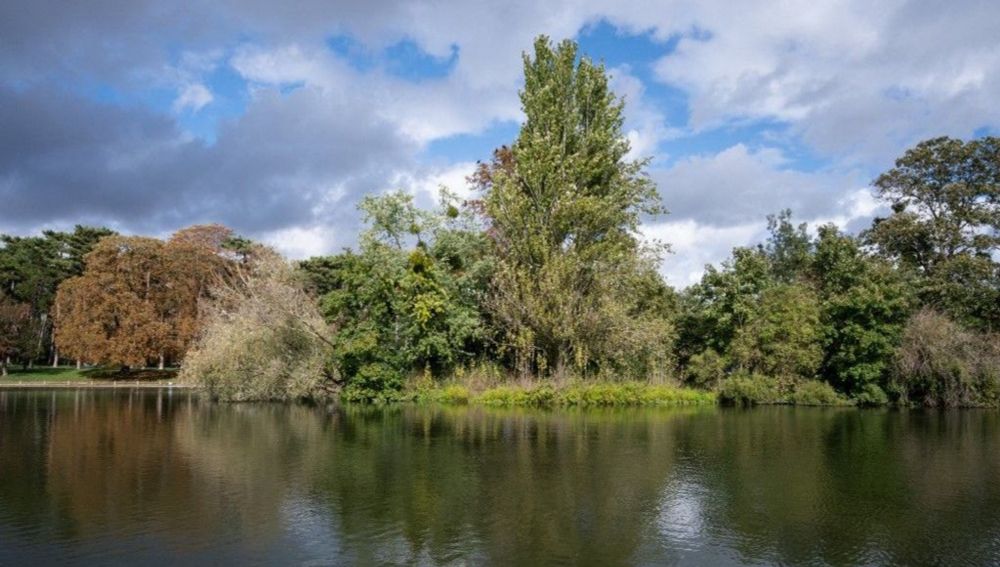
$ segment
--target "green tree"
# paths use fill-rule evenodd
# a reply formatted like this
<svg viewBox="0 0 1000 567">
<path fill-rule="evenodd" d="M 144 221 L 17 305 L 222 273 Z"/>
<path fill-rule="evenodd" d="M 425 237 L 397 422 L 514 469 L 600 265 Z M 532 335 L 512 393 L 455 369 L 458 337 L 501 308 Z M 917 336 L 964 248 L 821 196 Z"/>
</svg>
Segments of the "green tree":
<svg viewBox="0 0 1000 567">
<path fill-rule="evenodd" d="M 879 176 L 874 183 L 877 195 L 893 208 L 889 217 L 877 219 L 865 236 L 883 255 L 918 273 L 921 298 L 925 303 L 947 311 L 961 320 L 987 328 L 996 328 L 1000 322 L 1000 267 L 994 257 L 1000 250 L 1000 138 L 986 137 L 968 142 L 943 137 L 922 141 L 896 161 L 895 167 Z"/>
<path fill-rule="evenodd" d="M 785 392 L 790 391 L 800 379 L 815 379 L 823 357 L 819 299 L 812 288 L 804 283 L 777 285 L 764 290 L 746 322 L 738 329 L 731 348 L 731 358 L 738 369 L 751 373 L 756 373 L 777 379 Z"/>
<path fill-rule="evenodd" d="M 400 192 L 365 199 L 360 206 L 369 228 L 361 235 L 359 252 L 348 251 L 337 256 L 311 259 L 299 264 L 312 289 L 320 293 L 323 315 L 336 328 L 334 358 L 337 368 L 346 381 L 347 396 L 362 399 L 392 397 L 406 374 L 428 371 L 437 376 L 484 353 L 489 337 L 482 310 L 483 298 L 492 270 L 487 239 L 468 211 L 461 212 L 451 196 L 444 193 L 440 210 L 427 212 L 416 207 L 410 195 Z"/>
<path fill-rule="evenodd" d="M 721 268 L 709 266 L 701 282 L 685 291 L 681 298 L 680 335 L 677 352 L 690 380 L 702 383 L 718 383 L 721 372 L 739 370 L 760 374 L 759 380 L 780 378 L 786 395 L 797 378 L 820 376 L 843 393 L 883 399 L 886 381 L 903 328 L 912 307 L 909 281 L 888 263 L 866 253 L 856 238 L 841 234 L 833 224 L 819 227 L 817 239 L 810 237 L 805 224 L 793 225 L 790 210 L 768 217 L 769 236 L 766 242 L 753 248 L 737 248 Z"/>
<path fill-rule="evenodd" d="M 0 288 L 13 300 L 28 305 L 31 317 L 20 327 L 18 354 L 26 364 L 48 357 L 52 343 L 52 311 L 58 286 L 67 279 L 81 274 L 83 270 L 83 257 L 104 237 L 115 233 L 107 229 L 77 225 L 73 232 L 45 231 L 42 236 L 26 237 L 0 235 Z M 53 352 L 53 361 L 58 363 L 58 354 Z"/>
<path fill-rule="evenodd" d="M 525 85 L 519 96 L 526 119 L 512 148 L 498 151 L 492 164 L 483 167 L 476 178 L 484 190 L 483 208 L 499 257 L 490 311 L 506 333 L 505 342 L 522 372 L 549 373 L 572 369 L 578 372 L 625 369 L 637 360 L 651 361 L 650 356 L 662 358 L 672 334 L 669 323 L 639 312 L 635 290 L 638 280 L 645 279 L 658 259 L 656 248 L 643 247 L 636 235 L 642 215 L 662 212 L 655 186 L 644 173 L 645 160 L 628 160 L 629 144 L 623 132 L 623 102 L 610 90 L 605 69 L 584 57 L 577 59 L 577 45 L 569 40 L 554 46 L 544 35 L 535 41 L 533 55 L 524 54 Z"/>
<path fill-rule="evenodd" d="M 883 387 L 910 310 L 911 299 L 907 283 L 901 274 L 885 263 L 865 254 L 856 239 L 840 233 L 834 225 L 820 226 L 812 270 L 822 298 L 822 311 L 824 358 L 821 372 L 824 378 L 842 392 L 854 394 Z"/>
<path fill-rule="evenodd" d="M 802 223 L 797 226 L 793 225 L 791 221 L 792 213 L 790 209 L 786 209 L 775 215 L 768 215 L 767 220 L 770 235 L 763 249 L 770 262 L 772 274 L 776 280 L 787 282 L 791 282 L 797 279 L 807 270 L 812 255 L 813 243 L 807 232 L 807 223 Z"/>
<path fill-rule="evenodd" d="M 720 354 L 728 353 L 732 342 L 739 329 L 753 317 L 763 291 L 776 284 L 768 257 L 761 247 L 754 248 L 738 247 L 733 250 L 731 258 L 723 262 L 721 267 L 708 266 L 700 282 L 688 288 L 681 296 L 680 305 L 678 352 L 680 363 L 685 363 L 691 357 L 709 348 Z"/>
</svg>

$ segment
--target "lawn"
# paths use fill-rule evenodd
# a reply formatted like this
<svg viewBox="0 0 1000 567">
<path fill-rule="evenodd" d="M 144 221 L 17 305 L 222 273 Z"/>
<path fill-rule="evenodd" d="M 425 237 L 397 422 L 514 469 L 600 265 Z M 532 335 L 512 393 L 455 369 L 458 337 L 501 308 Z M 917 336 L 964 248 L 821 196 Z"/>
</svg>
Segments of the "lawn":
<svg viewBox="0 0 1000 567">
<path fill-rule="evenodd" d="M 111 370 L 103 368 L 91 368 L 78 370 L 74 367 L 38 367 L 30 369 L 23 369 L 19 367 L 10 367 L 8 377 L 0 377 L 0 383 L 7 382 L 31 382 L 35 383 L 60 382 L 115 381 L 121 380 L 150 382 L 159 381 L 171 381 L 176 379 L 176 369 L 159 370 L 155 369 L 138 369 L 124 374 L 118 370 Z"/>
</svg>

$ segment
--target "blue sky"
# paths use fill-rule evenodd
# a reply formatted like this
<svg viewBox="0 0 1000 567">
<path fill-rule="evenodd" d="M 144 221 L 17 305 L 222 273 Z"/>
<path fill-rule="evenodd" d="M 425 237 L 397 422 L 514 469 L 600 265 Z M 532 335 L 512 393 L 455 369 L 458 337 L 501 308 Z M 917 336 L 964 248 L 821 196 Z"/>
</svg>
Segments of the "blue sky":
<svg viewBox="0 0 1000 567">
<path fill-rule="evenodd" d="M 886 0 L 875 4 L 858 0 L 729 3 L 720 1 L 522 2 L 370 2 L 305 0 L 294 9 L 261 0 L 186 3 L 96 1 L 83 6 L 43 0 L 0 5 L 0 226 L 0 232 L 28 233 L 80 223 L 107 224 L 124 232 L 164 235 L 192 223 L 221 222 L 297 257 L 333 252 L 352 244 L 360 227 L 355 205 L 365 195 L 402 188 L 429 204 L 442 183 L 461 194 L 474 163 L 517 136 L 521 54 L 538 34 L 577 40 L 583 54 L 606 63 L 616 91 L 626 98 L 626 128 L 636 157 L 650 157 L 650 172 L 671 215 L 646 222 L 644 234 L 673 244 L 661 271 L 673 285 L 684 286 L 698 279 L 705 263 L 723 260 L 731 248 L 760 239 L 768 214 L 787 207 L 809 223 L 835 222 L 849 230 L 860 230 L 880 211 L 867 183 L 916 141 L 936 135 L 971 137 L 998 133 L 1000 84 L 1000 11 L 988 1 L 964 0 L 942 7 L 931 1 Z"/>
</svg>

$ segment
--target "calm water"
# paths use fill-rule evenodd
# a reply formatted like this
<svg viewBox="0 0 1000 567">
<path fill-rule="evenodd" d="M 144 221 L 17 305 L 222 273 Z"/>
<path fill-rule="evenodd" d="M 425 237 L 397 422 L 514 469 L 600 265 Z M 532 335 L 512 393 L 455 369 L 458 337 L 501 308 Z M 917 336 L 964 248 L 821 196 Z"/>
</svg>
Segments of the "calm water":
<svg viewBox="0 0 1000 567">
<path fill-rule="evenodd" d="M 818 564 L 983 564 L 1000 562 L 1000 413 L 983 411 L 941 413 L 767 408 L 747 411 L 714 409 L 559 413 L 452 408 L 339 409 L 272 405 L 216 405 L 188 393 L 160 391 L 0 391 L 0 564 L 84 563 L 145 565 L 184 564 L 702 564 L 759 563 Z"/>
</svg>

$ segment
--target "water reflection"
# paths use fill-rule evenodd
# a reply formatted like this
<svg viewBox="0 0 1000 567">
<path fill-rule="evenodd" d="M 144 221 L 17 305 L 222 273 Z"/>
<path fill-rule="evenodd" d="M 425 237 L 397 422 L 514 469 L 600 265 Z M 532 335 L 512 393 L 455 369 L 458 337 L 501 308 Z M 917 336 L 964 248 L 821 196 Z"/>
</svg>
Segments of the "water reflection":
<svg viewBox="0 0 1000 567">
<path fill-rule="evenodd" d="M 217 405 L 190 394 L 165 391 L 0 391 L 0 564 L 39 561 L 134 563 L 479 564 L 707 564 L 780 562 L 797 564 L 912 563 L 982 564 L 1000 559 L 1000 419 L 995 412 L 911 412 L 789 409 L 574 412 L 493 411 L 476 408 L 326 408 L 274 405 Z"/>
</svg>

